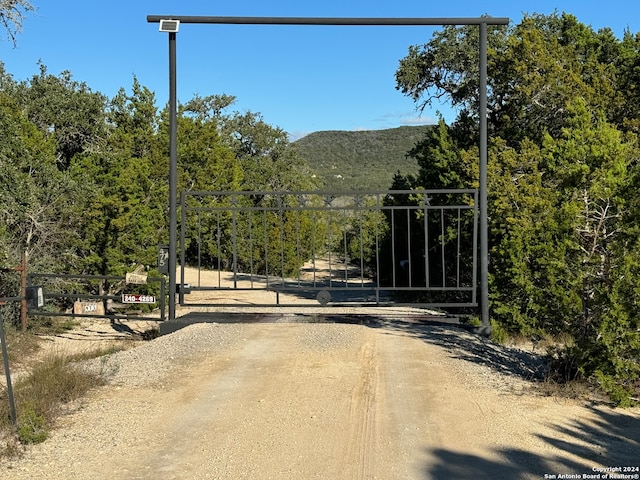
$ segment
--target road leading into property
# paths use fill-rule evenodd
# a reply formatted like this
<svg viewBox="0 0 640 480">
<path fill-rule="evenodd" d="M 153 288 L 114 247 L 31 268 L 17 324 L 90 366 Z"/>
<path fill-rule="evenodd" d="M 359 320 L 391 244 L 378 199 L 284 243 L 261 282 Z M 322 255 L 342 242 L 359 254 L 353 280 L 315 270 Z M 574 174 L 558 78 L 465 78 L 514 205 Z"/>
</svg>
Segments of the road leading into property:
<svg viewBox="0 0 640 480">
<path fill-rule="evenodd" d="M 640 413 L 538 395 L 527 378 L 539 367 L 535 356 L 526 352 L 504 348 L 455 328 L 398 321 L 372 326 L 311 323 L 229 324 L 198 324 L 113 355 L 99 367 L 113 375 L 110 384 L 98 390 L 62 420 L 59 427 L 45 443 L 31 447 L 23 458 L 0 466 L 0 478 L 25 479 L 304 479 L 497 479 L 542 478 L 546 475 L 593 473 L 597 468 L 637 466 L 640 447 Z"/>
</svg>

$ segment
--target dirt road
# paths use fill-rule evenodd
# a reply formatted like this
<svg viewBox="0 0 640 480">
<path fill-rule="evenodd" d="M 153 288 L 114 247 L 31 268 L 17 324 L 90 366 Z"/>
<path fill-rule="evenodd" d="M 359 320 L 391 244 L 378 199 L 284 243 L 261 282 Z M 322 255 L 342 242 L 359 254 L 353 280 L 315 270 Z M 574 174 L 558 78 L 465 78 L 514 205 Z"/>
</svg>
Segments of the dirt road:
<svg viewBox="0 0 640 480">
<path fill-rule="evenodd" d="M 640 466 L 640 413 L 535 395 L 526 379 L 535 368 L 522 353 L 490 345 L 484 340 L 452 328 L 394 323 L 376 326 L 319 324 L 198 325 L 155 340 L 133 350 L 114 355 L 114 383 L 95 392 L 82 408 L 62 420 L 61 425 L 46 443 L 32 447 L 22 460 L 0 467 L 0 478 L 23 479 L 357 479 L 498 479 L 553 478 L 545 475 L 595 474 L 596 468 Z M 124 380 L 131 362 L 152 358 L 153 348 L 161 348 L 170 360 L 171 368 L 156 362 L 167 373 L 132 384 Z M 173 336 L 186 346 L 188 353 L 174 353 L 169 346 Z"/>
</svg>

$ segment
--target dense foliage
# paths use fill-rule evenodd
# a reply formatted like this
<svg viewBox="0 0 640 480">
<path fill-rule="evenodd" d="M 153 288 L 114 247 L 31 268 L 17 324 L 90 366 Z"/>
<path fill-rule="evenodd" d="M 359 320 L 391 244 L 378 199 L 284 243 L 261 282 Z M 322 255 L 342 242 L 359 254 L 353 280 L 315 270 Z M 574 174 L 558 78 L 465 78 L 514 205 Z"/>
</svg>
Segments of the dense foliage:
<svg viewBox="0 0 640 480">
<path fill-rule="evenodd" d="M 566 380 L 578 377 L 595 380 L 620 404 L 630 404 L 640 389 L 640 318 L 637 279 L 640 262 L 638 192 L 639 159 L 638 128 L 640 124 L 638 76 L 640 61 L 640 37 L 627 31 L 619 41 L 609 29 L 594 31 L 569 14 L 527 15 L 516 26 L 490 28 L 488 49 L 490 150 L 489 155 L 490 311 L 497 330 L 565 339 L 566 344 L 553 354 L 555 373 Z M 477 186 L 478 78 L 478 27 L 446 27 L 425 44 L 411 47 L 396 73 L 397 87 L 424 107 L 434 99 L 447 97 L 460 113 L 450 126 L 443 121 L 411 151 L 421 165 L 418 177 L 403 180 L 424 188 L 442 187 L 465 188 Z"/>
<path fill-rule="evenodd" d="M 17 82 L 0 66 L 0 268 L 18 265 L 22 251 L 26 251 L 31 269 L 36 271 L 120 276 L 139 264 L 154 269 L 158 245 L 168 243 L 168 116 L 166 111 L 158 111 L 154 94 L 134 77 L 130 91 L 122 89 L 111 99 L 75 80 L 69 72 L 52 76 L 42 64 L 39 72 L 27 81 Z M 227 112 L 235 102 L 233 97 L 222 95 L 204 98 L 196 97 L 179 107 L 178 125 L 179 191 L 235 190 L 311 190 L 315 185 L 308 167 L 291 146 L 284 131 L 268 124 L 256 113 Z M 4 271 L 3 285 L 8 286 L 13 274 Z"/>
</svg>

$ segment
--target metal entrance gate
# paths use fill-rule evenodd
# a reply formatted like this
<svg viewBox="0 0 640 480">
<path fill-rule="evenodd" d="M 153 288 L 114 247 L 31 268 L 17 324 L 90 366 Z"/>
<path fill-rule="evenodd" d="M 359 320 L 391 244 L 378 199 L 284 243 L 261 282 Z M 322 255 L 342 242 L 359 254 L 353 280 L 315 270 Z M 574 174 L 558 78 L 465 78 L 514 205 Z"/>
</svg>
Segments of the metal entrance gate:
<svg viewBox="0 0 640 480">
<path fill-rule="evenodd" d="M 480 253 L 480 287 L 481 315 L 483 326 L 489 330 L 488 267 L 487 163 L 487 49 L 488 25 L 508 25 L 509 18 L 494 18 L 485 16 L 477 18 L 395 18 L 330 18 L 236 17 L 149 15 L 146 21 L 160 23 L 160 30 L 168 33 L 169 47 L 169 151 L 169 255 L 169 287 L 172 292 L 176 287 L 177 217 L 177 149 L 176 36 L 180 23 L 236 24 L 299 25 L 408 25 L 479 25 L 479 61 L 478 65 L 479 81 L 479 191 L 480 225 L 479 235 Z M 171 295 L 169 301 L 169 320 L 175 320 L 175 297 Z"/>
<path fill-rule="evenodd" d="M 264 307 L 277 305 L 285 307 L 343 305 L 401 305 L 441 307 L 446 306 L 476 306 L 478 231 L 478 190 L 414 190 L 371 192 L 278 192 L 256 191 L 230 192 L 183 192 L 181 197 L 180 274 L 180 304 L 184 306 Z"/>
</svg>

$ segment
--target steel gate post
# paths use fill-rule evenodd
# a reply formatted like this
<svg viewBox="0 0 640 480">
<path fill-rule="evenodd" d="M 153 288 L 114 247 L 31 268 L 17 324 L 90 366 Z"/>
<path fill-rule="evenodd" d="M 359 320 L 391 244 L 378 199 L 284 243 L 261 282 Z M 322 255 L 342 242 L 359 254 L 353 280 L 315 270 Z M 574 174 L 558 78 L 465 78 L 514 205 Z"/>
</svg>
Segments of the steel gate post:
<svg viewBox="0 0 640 480">
<path fill-rule="evenodd" d="M 169 310 L 168 320 L 175 320 L 176 310 L 176 274 L 177 246 L 177 111 L 176 74 L 176 32 L 169 32 L 169 106 L 170 128 L 170 161 L 169 184 L 169 257 L 168 261 L 169 265 Z"/>
<path fill-rule="evenodd" d="M 479 116 L 480 135 L 479 144 L 479 152 L 480 174 L 479 183 L 480 225 L 480 299 L 481 317 L 484 333 L 488 335 L 490 331 L 488 288 L 488 219 L 487 196 L 487 84 L 487 23 L 480 23 L 479 58 L 480 81 L 479 86 L 480 93 Z"/>
</svg>

